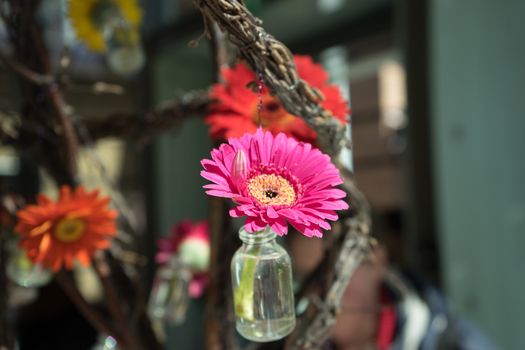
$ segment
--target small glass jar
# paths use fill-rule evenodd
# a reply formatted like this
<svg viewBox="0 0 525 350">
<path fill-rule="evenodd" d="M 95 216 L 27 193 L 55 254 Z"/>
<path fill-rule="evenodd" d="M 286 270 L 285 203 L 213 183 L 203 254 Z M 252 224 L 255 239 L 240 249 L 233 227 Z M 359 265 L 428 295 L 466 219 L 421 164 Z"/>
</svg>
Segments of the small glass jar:
<svg viewBox="0 0 525 350">
<path fill-rule="evenodd" d="M 26 255 L 25 251 L 15 246 L 11 246 L 11 253 L 7 262 L 6 273 L 9 278 L 19 286 L 27 288 L 38 288 L 47 285 L 52 278 L 52 272 L 39 264 L 33 264 Z"/>
<path fill-rule="evenodd" d="M 151 318 L 165 322 L 169 324 L 180 324 L 185 321 L 186 313 L 190 302 L 189 297 L 188 289 L 191 278 L 191 273 L 179 263 L 175 255 L 168 264 L 159 267 L 154 280 L 153 287 L 149 300 L 148 311 Z"/>
<path fill-rule="evenodd" d="M 232 282 L 234 297 L 234 309 L 236 321 L 236 329 L 246 339 L 258 342 L 266 342 L 280 339 L 291 333 L 295 326 L 295 312 L 292 282 L 292 273 L 291 260 L 287 252 L 275 241 L 276 233 L 268 227 L 264 230 L 254 233 L 249 233 L 242 227 L 238 233 L 243 243 L 233 256 L 231 264 Z"/>
</svg>

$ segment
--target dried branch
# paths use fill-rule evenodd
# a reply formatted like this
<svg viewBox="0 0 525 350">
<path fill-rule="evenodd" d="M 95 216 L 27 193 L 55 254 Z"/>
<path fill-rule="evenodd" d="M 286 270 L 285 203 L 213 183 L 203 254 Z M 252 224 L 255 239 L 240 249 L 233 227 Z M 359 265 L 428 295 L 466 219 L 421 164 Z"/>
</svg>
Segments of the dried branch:
<svg viewBox="0 0 525 350">
<path fill-rule="evenodd" d="M 206 90 L 189 92 L 178 98 L 163 103 L 154 109 L 143 114 L 137 113 L 117 113 L 101 118 L 88 118 L 79 120 L 75 126 L 81 135 L 85 132 L 86 136 L 81 139 L 81 143 L 90 143 L 102 138 L 113 137 L 129 139 L 138 142 L 146 142 L 160 133 L 169 131 L 191 117 L 200 117 L 205 113 L 211 101 Z M 54 133 L 42 127 L 40 123 L 25 120 L 19 126 L 0 119 L 0 143 L 17 147 L 19 149 L 30 149 L 36 140 L 55 139 Z"/>
<path fill-rule="evenodd" d="M 370 212 L 368 203 L 351 178 L 349 173 L 344 173 L 345 181 L 343 187 L 347 192 L 350 199 L 352 216 L 342 220 L 343 232 L 339 244 L 334 244 L 330 252 L 326 254 L 321 265 L 327 261 L 330 270 L 320 272 L 319 276 L 327 276 L 324 281 L 321 296 L 318 300 L 310 298 L 309 308 L 301 319 L 294 333 L 287 340 L 287 349 L 299 350 L 314 349 L 321 349 L 328 337 L 330 327 L 335 323 L 337 314 L 340 309 L 340 301 L 346 289 L 355 270 L 369 253 L 371 244 L 369 235 L 370 225 Z"/>
<path fill-rule="evenodd" d="M 78 130 L 81 134 L 85 131 L 87 136 L 79 141 L 86 143 L 90 143 L 102 138 L 113 137 L 129 139 L 138 142 L 146 142 L 160 133 L 169 131 L 191 117 L 200 117 L 205 113 L 211 101 L 206 90 L 188 92 L 180 97 L 163 103 L 152 110 L 143 114 L 139 113 L 117 113 L 101 118 L 93 117 L 79 120 L 76 124 L 76 128 L 85 130 Z M 40 123 L 25 120 L 21 125 L 0 122 L 0 144 L 15 146 L 20 149 L 30 149 L 36 139 L 51 139 L 55 137 L 51 132 L 44 129 Z"/>
<path fill-rule="evenodd" d="M 295 67 L 292 54 L 285 45 L 266 32 L 261 27 L 262 21 L 251 14 L 241 1 L 217 0 L 194 0 L 194 2 L 206 18 L 213 20 L 227 33 L 230 41 L 238 47 L 243 57 L 254 71 L 262 75 L 265 82 L 278 97 L 287 111 L 294 115 L 300 116 L 318 133 L 318 141 L 323 150 L 332 155 L 337 155 L 342 147 L 346 144 L 345 133 L 345 127 L 333 117 L 331 112 L 321 107 L 319 103 L 325 97 L 317 90 L 300 78 Z"/>
<path fill-rule="evenodd" d="M 194 91 L 183 95 L 183 96 L 174 100 L 165 102 L 153 110 L 144 115 L 138 114 L 127 114 L 119 113 L 111 115 L 102 119 L 92 118 L 83 121 L 91 138 L 95 140 L 106 137 L 119 137 L 137 140 L 141 141 L 145 141 L 158 134 L 169 130 L 189 117 L 200 116 L 204 114 L 210 102 L 207 91 Z"/>
<path fill-rule="evenodd" d="M 210 211 L 209 222 L 211 242 L 210 269 L 210 278 L 206 303 L 206 350 L 232 350 L 237 349 L 235 338 L 233 309 L 232 298 L 232 288 L 230 278 L 230 262 L 233 255 L 238 246 L 236 235 L 232 234 L 227 212 L 228 211 L 226 201 L 222 198 L 210 198 Z"/>
<path fill-rule="evenodd" d="M 4 55 L 0 52 L 0 61 L 4 62 L 4 64 L 22 77 L 26 80 L 36 85 L 48 85 L 54 82 L 54 77 L 50 75 L 42 74 L 33 71 L 17 61 L 10 57 Z"/>
<path fill-rule="evenodd" d="M 123 341 L 122 337 L 118 331 L 91 305 L 85 300 L 76 287 L 72 278 L 63 270 L 55 274 L 55 279 L 81 313 L 100 333 L 112 335 L 119 342 Z"/>
<path fill-rule="evenodd" d="M 14 195 L 5 195 L 0 198 L 0 350 L 10 350 L 15 349 L 15 338 L 13 326 L 10 319 L 11 313 L 9 309 L 9 289 L 10 287 L 6 272 L 7 268 L 7 264 L 9 257 L 9 251 L 8 247 L 9 241 L 9 236 L 8 231 L 12 230 L 14 224 L 16 219 L 16 213 L 19 208 L 23 206 L 23 199 Z"/>
<path fill-rule="evenodd" d="M 21 92 L 21 124 L 33 123 L 38 125 L 38 131 L 52 135 L 50 138 L 30 139 L 29 135 L 19 134 L 19 144 L 39 144 L 31 149 L 36 161 L 41 162 L 60 183 L 74 184 L 76 172 L 76 156 L 77 140 L 70 120 L 65 112 L 65 107 L 60 89 L 51 79 L 42 77 L 52 77 L 52 70 L 42 31 L 35 18 L 41 0 L 25 1 L 6 0 L 1 5 L 8 6 L 11 15 L 3 17 L 10 35 L 14 58 L 3 60 L 21 76 L 20 84 Z M 47 81 L 42 85 L 42 79 Z"/>
<path fill-rule="evenodd" d="M 231 234 L 226 201 L 222 198 L 210 197 L 209 201 L 210 205 L 209 223 L 211 243 L 210 262 L 210 278 L 206 304 L 206 350 L 233 350 L 237 349 L 235 338 L 231 279 L 225 277 L 230 275 L 230 262 L 233 255 L 238 246 L 236 235 Z M 231 60 L 232 54 L 223 37 L 214 23 L 206 25 L 211 35 L 211 44 L 214 55 L 215 69 L 218 81 L 220 78 L 220 67 L 226 64 Z"/>
<path fill-rule="evenodd" d="M 69 185 L 76 185 L 77 167 L 77 160 L 76 160 L 79 141 L 71 119 L 66 110 L 67 110 L 63 97 L 58 85 L 54 84 L 49 86 L 48 92 L 52 111 L 53 109 L 58 120 L 58 124 L 61 128 L 60 134 L 62 139 L 61 141 L 64 147 L 63 149 L 64 153 L 63 158 L 64 172 L 67 172 L 66 178 Z"/>
<path fill-rule="evenodd" d="M 2 208 L 0 205 L 0 350 L 10 350 L 14 349 L 14 339 L 12 326 L 9 322 L 9 318 L 8 301 L 9 297 L 8 290 L 8 282 L 6 274 L 6 266 L 8 257 L 7 246 L 7 237 L 2 219 Z"/>
<path fill-rule="evenodd" d="M 105 261 L 103 252 L 99 251 L 94 256 L 94 268 L 101 282 L 106 298 L 109 311 L 112 317 L 116 321 L 115 326 L 122 335 L 124 343 L 119 346 L 127 348 L 138 343 L 133 337 L 133 333 L 128 331 L 128 320 L 124 312 L 121 298 L 118 293 L 113 279 L 112 278 L 112 272 L 107 262 Z"/>
<path fill-rule="evenodd" d="M 132 279 L 124 270 L 123 262 L 109 251 L 104 251 L 104 260 L 110 270 L 116 293 L 121 298 L 123 303 L 127 308 L 129 314 L 126 332 L 134 332 L 133 337 L 137 340 L 131 349 L 137 348 L 143 350 L 160 350 L 163 348 L 156 336 L 147 313 L 145 306 L 145 299 L 140 297 L 145 297 L 141 285 L 142 281 L 138 278 Z"/>
</svg>

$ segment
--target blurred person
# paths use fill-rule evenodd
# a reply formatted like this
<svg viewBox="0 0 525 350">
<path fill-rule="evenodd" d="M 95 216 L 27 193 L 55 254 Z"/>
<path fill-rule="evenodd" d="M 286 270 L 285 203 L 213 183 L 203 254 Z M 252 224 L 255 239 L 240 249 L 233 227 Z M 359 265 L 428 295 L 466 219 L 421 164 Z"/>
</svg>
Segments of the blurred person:
<svg viewBox="0 0 525 350">
<path fill-rule="evenodd" d="M 361 264 L 356 270 L 341 300 L 341 310 L 337 317 L 336 324 L 332 327 L 329 340 L 322 350 L 367 350 L 371 349 L 386 350 L 497 350 L 491 341 L 467 321 L 452 314 L 448 308 L 443 293 L 419 276 L 406 272 L 398 272 L 389 266 L 388 255 L 385 246 L 379 245 L 374 251 L 372 256 Z M 295 271 L 299 278 L 313 270 L 322 257 L 323 252 L 322 241 L 303 237 L 299 235 L 289 235 L 289 243 Z"/>
</svg>

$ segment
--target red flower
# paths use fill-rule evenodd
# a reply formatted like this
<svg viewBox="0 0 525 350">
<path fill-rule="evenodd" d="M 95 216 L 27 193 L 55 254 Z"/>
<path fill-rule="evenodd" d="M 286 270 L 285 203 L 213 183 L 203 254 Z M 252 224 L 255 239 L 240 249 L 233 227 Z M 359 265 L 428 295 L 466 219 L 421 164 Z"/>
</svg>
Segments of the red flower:
<svg viewBox="0 0 525 350">
<path fill-rule="evenodd" d="M 223 69 L 222 74 L 224 83 L 216 84 L 212 87 L 211 98 L 218 100 L 211 108 L 210 113 L 205 120 L 210 127 L 210 133 L 213 138 L 221 140 L 240 137 L 246 133 L 254 133 L 258 126 L 258 101 L 257 94 L 246 86 L 255 79 L 255 75 L 244 63 L 238 63 L 234 67 Z M 276 97 L 273 96 L 264 88 L 262 94 L 263 107 L 261 115 L 263 128 L 268 130 L 275 134 L 282 132 L 299 140 L 311 143 L 315 142 L 316 134 L 302 119 L 287 112 Z M 310 56 L 295 55 L 294 60 L 299 76 L 313 87 L 318 88 L 326 98 L 319 103 L 331 112 L 341 122 L 346 123 L 346 118 L 350 111 L 346 102 L 342 97 L 339 89 L 334 85 L 328 84 L 328 75 L 321 65 L 314 63 Z"/>
</svg>

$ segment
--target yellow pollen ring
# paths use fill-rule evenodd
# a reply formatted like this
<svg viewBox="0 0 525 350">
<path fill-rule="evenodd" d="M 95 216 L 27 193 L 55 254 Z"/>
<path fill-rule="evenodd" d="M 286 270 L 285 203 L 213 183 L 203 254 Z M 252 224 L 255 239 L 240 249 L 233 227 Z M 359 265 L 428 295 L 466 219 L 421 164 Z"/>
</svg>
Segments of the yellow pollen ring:
<svg viewBox="0 0 525 350">
<path fill-rule="evenodd" d="M 54 232 L 55 237 L 61 241 L 67 243 L 75 241 L 81 238 L 85 231 L 86 225 L 84 221 L 80 219 L 69 218 L 65 218 L 60 220 L 56 226 Z"/>
<path fill-rule="evenodd" d="M 296 194 L 292 185 L 284 177 L 273 174 L 263 174 L 252 177 L 247 183 L 247 189 L 250 195 L 261 205 L 284 206 L 292 205 L 296 199 Z"/>
</svg>

